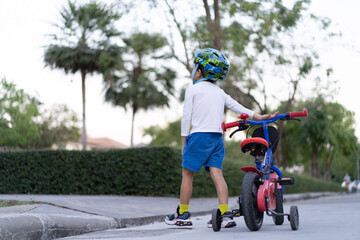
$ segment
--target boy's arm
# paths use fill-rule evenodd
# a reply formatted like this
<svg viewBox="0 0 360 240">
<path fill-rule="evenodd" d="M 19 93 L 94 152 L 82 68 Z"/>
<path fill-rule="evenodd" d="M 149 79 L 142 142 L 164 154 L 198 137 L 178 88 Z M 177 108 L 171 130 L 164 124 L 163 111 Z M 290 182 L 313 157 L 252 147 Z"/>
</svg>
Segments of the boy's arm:
<svg viewBox="0 0 360 240">
<path fill-rule="evenodd" d="M 278 112 L 276 112 L 272 114 L 268 114 L 260 115 L 256 113 L 253 115 L 253 119 L 257 121 L 265 120 L 274 118 L 275 117 L 278 115 Z"/>
<path fill-rule="evenodd" d="M 235 100 L 229 95 L 224 92 L 225 96 L 225 105 L 233 111 L 239 114 L 246 113 L 250 116 L 250 118 L 255 120 L 258 121 L 264 120 L 271 119 L 277 116 L 278 114 L 278 112 L 277 112 L 273 114 L 268 114 L 260 115 L 251 110 L 244 107 L 239 103 Z"/>
<path fill-rule="evenodd" d="M 190 88 L 188 88 L 185 93 L 184 106 L 183 110 L 183 114 L 181 122 L 181 136 L 182 150 L 182 154 L 184 147 L 186 138 L 189 134 L 190 130 L 191 121 L 193 98 Z"/>
<path fill-rule="evenodd" d="M 233 111 L 239 114 L 240 116 L 243 113 L 247 113 L 252 120 L 253 118 L 253 114 L 254 116 L 255 112 L 251 110 L 246 108 L 239 103 L 235 100 L 229 95 L 227 94 L 223 91 L 223 93 L 225 96 L 225 105 Z"/>
</svg>

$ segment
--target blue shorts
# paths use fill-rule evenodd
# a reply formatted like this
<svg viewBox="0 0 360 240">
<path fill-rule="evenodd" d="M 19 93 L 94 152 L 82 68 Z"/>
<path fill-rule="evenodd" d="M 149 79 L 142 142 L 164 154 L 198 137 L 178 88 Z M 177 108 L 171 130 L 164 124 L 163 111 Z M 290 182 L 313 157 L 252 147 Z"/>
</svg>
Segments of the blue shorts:
<svg viewBox="0 0 360 240">
<path fill-rule="evenodd" d="M 222 169 L 222 164 L 225 154 L 223 138 L 221 133 L 203 133 L 194 133 L 186 137 L 186 139 L 182 157 L 183 159 L 182 167 L 195 172 L 199 172 L 203 166 L 208 173 L 209 171 L 209 167 L 214 167 Z"/>
</svg>

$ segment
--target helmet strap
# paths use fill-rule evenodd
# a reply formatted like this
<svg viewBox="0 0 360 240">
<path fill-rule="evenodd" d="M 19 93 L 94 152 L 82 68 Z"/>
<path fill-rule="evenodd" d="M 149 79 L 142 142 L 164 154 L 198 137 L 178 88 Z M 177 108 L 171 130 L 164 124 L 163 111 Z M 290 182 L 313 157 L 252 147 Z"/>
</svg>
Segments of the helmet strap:
<svg viewBox="0 0 360 240">
<path fill-rule="evenodd" d="M 194 84 L 198 83 L 202 81 L 209 80 L 207 78 L 203 78 L 198 80 L 199 81 L 194 82 L 194 80 L 195 74 L 198 69 L 198 64 L 196 64 L 194 71 L 192 75 L 192 80 L 193 84 Z"/>
<path fill-rule="evenodd" d="M 203 81 L 208 80 L 207 78 L 204 78 L 200 79 L 194 83 L 192 84 L 196 84 Z"/>
<path fill-rule="evenodd" d="M 193 84 L 195 84 L 194 79 L 195 74 L 198 68 L 198 64 L 196 64 L 195 68 L 192 75 L 192 80 Z"/>
</svg>

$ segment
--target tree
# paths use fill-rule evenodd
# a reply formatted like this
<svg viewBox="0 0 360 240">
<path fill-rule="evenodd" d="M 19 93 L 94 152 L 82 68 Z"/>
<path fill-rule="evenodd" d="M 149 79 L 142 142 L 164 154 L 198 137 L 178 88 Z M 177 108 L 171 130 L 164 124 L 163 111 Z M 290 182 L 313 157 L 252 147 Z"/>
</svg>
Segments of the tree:
<svg viewBox="0 0 360 240">
<path fill-rule="evenodd" d="M 330 137 L 327 131 L 329 129 L 330 125 L 327 114 L 324 108 L 325 102 L 323 98 L 318 98 L 313 101 L 308 101 L 305 105 L 310 114 L 304 123 L 299 136 L 299 140 L 301 139 L 305 145 L 305 148 L 311 149 L 311 154 L 310 175 L 318 178 L 320 177 L 319 164 L 319 159 L 318 161 L 319 154 L 319 150 L 329 142 Z"/>
<path fill-rule="evenodd" d="M 79 137 L 78 119 L 75 112 L 71 110 L 65 105 L 57 105 L 50 111 L 43 109 L 42 104 L 38 99 L 28 94 L 22 89 L 18 89 L 16 85 L 3 78 L 0 83 L 0 146 L 9 149 L 39 149 L 50 148 L 54 144 L 63 147 L 70 141 L 77 141 Z"/>
<path fill-rule="evenodd" d="M 311 0 L 297 0 L 285 3 L 281 0 L 272 0 L 268 1 L 260 0 L 229 0 L 223 1 L 215 0 L 211 1 L 203 0 L 202 5 L 196 5 L 195 10 L 192 15 L 197 17 L 191 22 L 181 21 L 181 12 L 177 11 L 179 6 L 177 1 L 165 0 L 169 18 L 173 20 L 172 30 L 178 32 L 184 50 L 181 54 L 175 47 L 175 44 L 170 44 L 172 51 L 172 56 L 182 64 L 183 64 L 191 76 L 193 52 L 197 48 L 213 47 L 222 50 L 232 63 L 227 79 L 220 83 L 222 88 L 235 99 L 247 108 L 253 109 L 262 114 L 273 110 L 269 106 L 269 100 L 279 103 L 283 103 L 283 111 L 288 112 L 299 94 L 302 84 L 313 74 L 314 70 L 321 67 L 318 54 L 319 48 L 314 43 L 314 36 L 311 36 L 309 41 L 304 41 L 304 33 L 299 39 L 299 32 L 301 28 L 308 30 L 308 26 L 317 27 L 319 31 L 316 38 L 322 44 L 331 36 L 338 36 L 330 30 L 331 21 L 327 18 L 319 17 L 312 14 L 307 9 L 310 4 Z M 288 166 L 285 150 L 280 145 L 275 157 L 284 168 Z M 269 88 L 274 85 L 278 86 L 277 92 L 270 92 Z M 286 141 L 286 133 L 281 131 L 281 140 Z M 277 93 L 285 90 L 289 94 L 281 95 Z M 168 43 L 173 43 L 174 39 L 168 39 Z M 331 73 L 332 69 L 328 68 L 326 72 Z M 283 128 L 284 122 L 280 122 L 280 127 Z M 185 88 L 183 88 L 181 96 L 184 95 Z M 160 5 L 159 1 L 151 1 Z M 170 38 L 176 34 L 168 34 Z M 189 3 L 190 6 L 196 3 Z"/>
<path fill-rule="evenodd" d="M 322 177 L 328 180 L 331 179 L 332 166 L 336 158 L 351 158 L 357 151 L 357 139 L 354 132 L 354 122 L 353 113 L 349 111 L 344 107 L 338 103 L 328 102 L 320 95 L 315 99 L 308 100 L 304 103 L 298 103 L 299 106 L 305 106 L 309 113 L 309 117 L 303 122 L 302 127 L 286 124 L 285 129 L 287 133 L 286 149 L 287 155 L 298 160 L 297 164 L 310 165 L 310 175 L 318 178 Z"/>
<path fill-rule="evenodd" d="M 169 106 L 169 97 L 174 94 L 174 87 L 173 83 L 176 75 L 170 68 L 162 66 L 158 61 L 165 55 L 155 55 L 159 52 L 161 53 L 166 45 L 166 40 L 160 34 L 134 33 L 128 38 L 122 39 L 126 45 L 125 48 L 129 58 L 125 63 L 125 68 L 119 67 L 113 69 L 112 73 L 104 76 L 107 87 L 105 95 L 105 101 L 109 102 L 116 106 L 120 106 L 125 108 L 130 107 L 132 111 L 131 142 L 131 146 L 133 146 L 133 137 L 134 121 L 136 113 L 141 109 L 145 110 L 156 107 Z M 155 62 L 155 66 L 149 66 L 149 62 Z M 157 61 L 150 61 L 150 59 L 155 60 Z"/>
<path fill-rule="evenodd" d="M 17 89 L 15 84 L 10 82 L 3 78 L 0 83 L 0 146 L 7 148 L 31 148 L 39 137 L 38 127 L 35 119 L 40 115 L 39 108 L 41 102 L 35 98 L 25 93 L 23 89 Z"/>
<path fill-rule="evenodd" d="M 170 122 L 165 128 L 161 128 L 158 126 L 152 126 L 144 130 L 144 136 L 149 135 L 152 137 L 152 142 L 148 145 L 153 146 L 171 146 L 181 148 L 182 144 L 179 135 L 181 128 L 181 119 L 180 119 L 173 122 Z"/>
<path fill-rule="evenodd" d="M 304 74 L 309 73 L 301 70 L 304 65 L 309 71 L 309 66 L 314 66 L 313 61 L 316 56 L 308 51 L 302 52 L 298 49 L 307 49 L 308 46 L 295 45 L 293 37 L 295 29 L 303 18 L 310 1 L 306 0 L 294 1 L 292 5 L 287 8 L 280 0 L 262 1 L 230 0 L 224 1 L 214 0 L 212 6 L 208 0 L 203 0 L 203 11 L 199 11 L 198 5 L 192 15 L 199 17 L 189 24 L 178 19 L 176 1 L 165 0 L 170 16 L 174 23 L 174 28 L 178 31 L 183 45 L 184 53 L 176 52 L 174 44 L 170 44 L 172 51 L 172 56 L 185 66 L 191 76 L 193 53 L 196 48 L 213 47 L 224 51 L 231 61 L 231 70 L 227 79 L 223 84 L 224 90 L 248 107 L 257 107 L 261 113 L 267 112 L 266 99 L 266 76 L 270 75 L 264 70 L 264 61 L 267 65 L 271 64 L 278 69 L 282 66 L 297 68 Z M 258 93 L 264 94 L 264 102 L 258 99 Z M 287 81 L 296 83 L 295 77 Z M 168 43 L 173 43 L 174 39 L 168 39 Z M 298 75 L 303 79 L 304 75 Z M 289 40 L 293 44 L 288 44 Z M 170 34 L 169 38 L 174 35 Z"/>
<path fill-rule="evenodd" d="M 323 157 L 321 162 L 323 166 L 323 179 L 330 181 L 331 179 L 331 173 L 333 161 L 337 158 L 350 158 L 357 153 L 357 139 L 355 135 L 355 131 L 354 127 L 355 123 L 354 118 L 354 113 L 346 109 L 345 107 L 338 103 L 328 103 L 325 107 L 327 112 L 330 125 L 329 129 L 329 133 L 330 137 L 329 142 L 325 146 L 323 150 L 324 157 Z"/>
<path fill-rule="evenodd" d="M 55 25 L 60 32 L 59 34 L 54 34 L 53 37 L 55 43 L 48 46 L 45 51 L 44 59 L 45 65 L 54 68 L 62 69 L 67 73 L 75 73 L 80 72 L 82 84 L 82 102 L 83 106 L 82 123 L 82 138 L 83 150 L 86 150 L 86 123 L 85 102 L 86 98 L 85 93 L 85 82 L 87 74 L 100 73 L 104 72 L 108 66 L 109 62 L 105 60 L 114 58 L 113 54 L 116 54 L 115 58 L 119 59 L 118 52 L 118 47 L 110 42 L 112 38 L 121 35 L 114 27 L 115 21 L 119 19 L 120 15 L 114 8 L 114 6 L 109 6 L 92 1 L 83 5 L 77 5 L 69 0 L 68 6 L 63 8 L 60 13 L 62 21 L 60 25 Z"/>
<path fill-rule="evenodd" d="M 39 133 L 40 137 L 34 142 L 35 148 L 46 149 L 51 148 L 55 144 L 59 148 L 65 148 L 66 144 L 70 142 L 78 142 L 80 135 L 80 130 L 78 126 L 79 120 L 76 113 L 70 109 L 65 105 L 55 105 L 49 110 L 44 110 L 41 114 L 40 119 L 38 125 Z"/>
</svg>

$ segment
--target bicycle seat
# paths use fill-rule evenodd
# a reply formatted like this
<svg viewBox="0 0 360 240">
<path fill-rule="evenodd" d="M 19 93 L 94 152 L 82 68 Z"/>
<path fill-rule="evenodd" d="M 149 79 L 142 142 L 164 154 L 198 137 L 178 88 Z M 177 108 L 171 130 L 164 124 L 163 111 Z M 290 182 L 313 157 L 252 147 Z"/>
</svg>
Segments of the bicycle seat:
<svg viewBox="0 0 360 240">
<path fill-rule="evenodd" d="M 242 152 L 246 153 L 246 152 L 250 151 L 250 155 L 255 156 L 264 156 L 269 147 L 269 146 L 268 142 L 264 139 L 259 137 L 254 137 L 252 138 L 248 138 L 243 141 L 242 140 L 241 146 Z"/>
<path fill-rule="evenodd" d="M 272 148 L 272 152 L 275 153 L 276 150 L 278 145 L 279 139 L 279 130 L 272 126 L 268 126 L 268 129 L 270 141 L 269 144 Z M 265 139 L 265 136 L 264 131 L 262 127 L 256 129 L 255 130 L 252 135 L 253 139 L 255 137 L 259 137 Z"/>
</svg>

